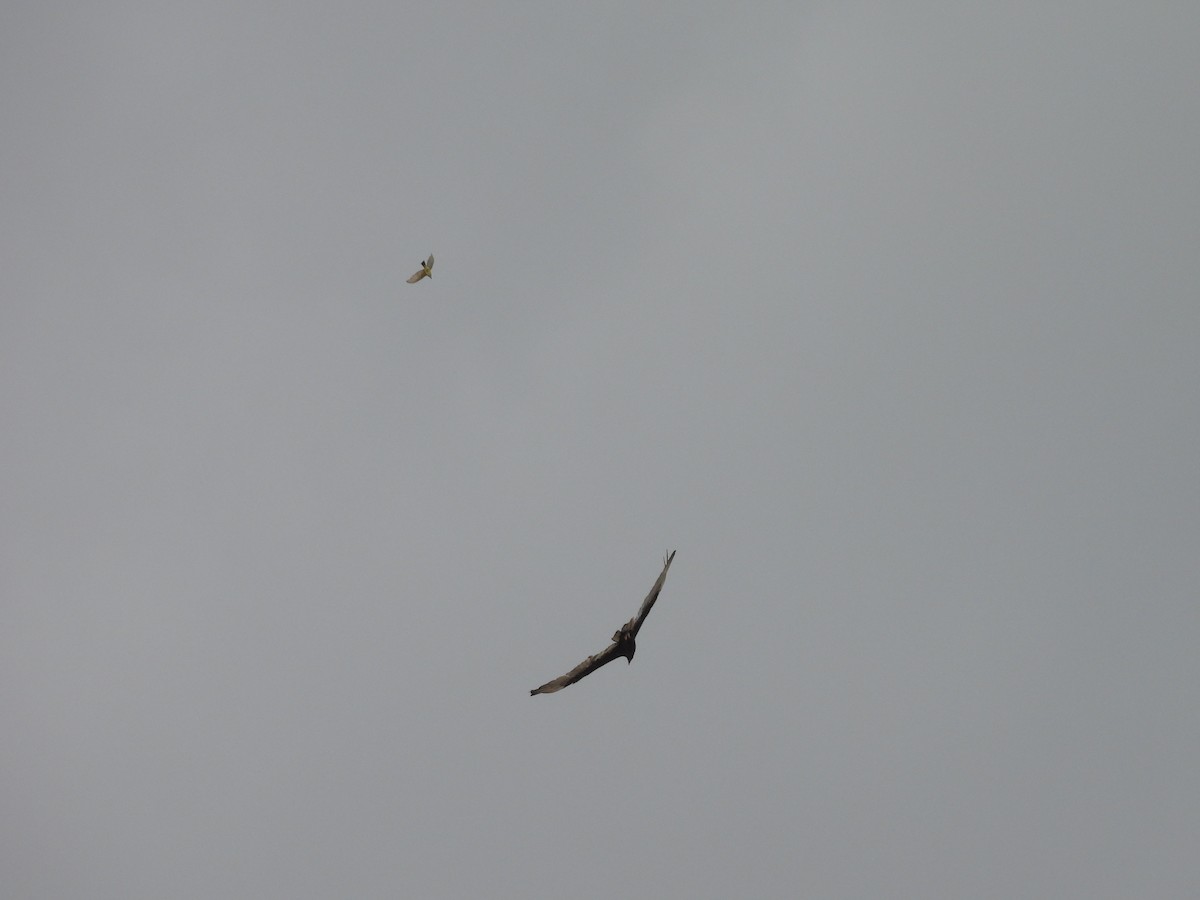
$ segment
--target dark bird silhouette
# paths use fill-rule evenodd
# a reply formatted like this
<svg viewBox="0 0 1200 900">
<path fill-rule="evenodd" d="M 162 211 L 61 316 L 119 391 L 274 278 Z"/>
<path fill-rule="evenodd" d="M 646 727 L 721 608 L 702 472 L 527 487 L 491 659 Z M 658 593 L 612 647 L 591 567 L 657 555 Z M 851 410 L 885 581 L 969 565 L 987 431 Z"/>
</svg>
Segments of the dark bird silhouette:
<svg viewBox="0 0 1200 900">
<path fill-rule="evenodd" d="M 614 633 L 611 644 L 604 650 L 597 654 L 589 657 L 569 672 L 530 691 L 531 696 L 542 693 L 552 693 L 578 681 L 616 658 L 624 656 L 631 663 L 636 649 L 635 638 L 663 587 L 675 550 L 665 557 L 662 571 L 646 597 L 636 615 Z"/>
</svg>

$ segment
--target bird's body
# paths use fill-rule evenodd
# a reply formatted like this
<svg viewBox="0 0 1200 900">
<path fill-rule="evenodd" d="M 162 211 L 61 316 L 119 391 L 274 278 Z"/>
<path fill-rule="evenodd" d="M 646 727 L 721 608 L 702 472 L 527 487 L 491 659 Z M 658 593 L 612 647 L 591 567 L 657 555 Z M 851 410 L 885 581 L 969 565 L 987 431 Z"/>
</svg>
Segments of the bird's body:
<svg viewBox="0 0 1200 900">
<path fill-rule="evenodd" d="M 427 260 L 421 262 L 421 268 L 408 279 L 406 283 L 413 284 L 426 277 L 432 278 L 432 269 L 434 262 L 434 257 L 431 252 Z"/>
<path fill-rule="evenodd" d="M 613 634 L 612 643 L 601 652 L 589 657 L 569 672 L 530 691 L 531 696 L 541 693 L 552 693 L 572 684 L 599 668 L 619 657 L 625 657 L 630 663 L 636 650 L 636 636 L 663 587 L 667 573 L 676 552 L 672 551 L 665 559 L 662 571 L 635 616 Z"/>
</svg>

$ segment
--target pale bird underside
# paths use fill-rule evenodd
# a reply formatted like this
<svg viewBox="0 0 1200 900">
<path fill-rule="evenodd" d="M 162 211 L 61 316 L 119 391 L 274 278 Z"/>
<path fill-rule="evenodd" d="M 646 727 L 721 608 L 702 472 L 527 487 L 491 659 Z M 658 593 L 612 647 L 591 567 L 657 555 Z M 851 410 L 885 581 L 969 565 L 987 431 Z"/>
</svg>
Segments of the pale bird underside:
<svg viewBox="0 0 1200 900">
<path fill-rule="evenodd" d="M 423 278 L 428 277 L 432 278 L 432 269 L 434 262 L 434 257 L 432 252 L 427 259 L 421 263 L 421 268 L 408 279 L 407 283 L 412 284 L 417 282 Z"/>
</svg>

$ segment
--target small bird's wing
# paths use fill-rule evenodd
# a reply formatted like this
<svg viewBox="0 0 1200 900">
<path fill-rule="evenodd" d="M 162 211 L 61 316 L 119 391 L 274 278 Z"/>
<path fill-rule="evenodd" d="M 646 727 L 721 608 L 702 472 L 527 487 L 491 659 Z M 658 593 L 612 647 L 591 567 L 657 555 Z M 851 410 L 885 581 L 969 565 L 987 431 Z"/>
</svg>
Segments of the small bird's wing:
<svg viewBox="0 0 1200 900">
<path fill-rule="evenodd" d="M 431 253 L 428 258 L 427 262 L 425 264 L 425 270 L 427 271 L 431 270 L 434 264 L 434 255 Z"/>
<path fill-rule="evenodd" d="M 530 691 L 531 696 L 541 693 L 550 693 L 555 692 L 581 679 L 619 656 L 618 649 L 618 644 L 614 642 L 601 652 L 589 657 L 569 672 Z"/>
<path fill-rule="evenodd" d="M 410 284 L 414 284 L 423 278 L 428 274 L 424 267 L 413 274 L 406 282 Z"/>
<path fill-rule="evenodd" d="M 664 585 L 668 570 L 676 551 L 672 551 L 665 559 L 662 571 L 643 602 L 638 612 L 625 626 L 624 630 L 629 631 L 635 637 L 659 595 Z"/>
</svg>

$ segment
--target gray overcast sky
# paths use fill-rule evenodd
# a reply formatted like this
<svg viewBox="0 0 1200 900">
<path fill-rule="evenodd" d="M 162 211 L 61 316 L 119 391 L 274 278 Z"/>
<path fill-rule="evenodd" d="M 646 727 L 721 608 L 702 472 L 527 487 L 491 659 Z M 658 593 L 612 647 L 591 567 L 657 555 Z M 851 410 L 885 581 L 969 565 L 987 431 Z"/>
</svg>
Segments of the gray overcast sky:
<svg viewBox="0 0 1200 900">
<path fill-rule="evenodd" d="M 1180 3 L 274 4 L 14 3 L 0 16 L 0 881 L 11 898 L 420 897 L 1176 898 L 1200 895 L 1200 477 L 1200 4 Z M 631 666 L 618 662 L 560 693 L 532 698 L 527 691 L 599 650 L 636 609 L 671 547 L 679 552 Z M 432 250 L 434 280 L 403 283 Z"/>
</svg>

